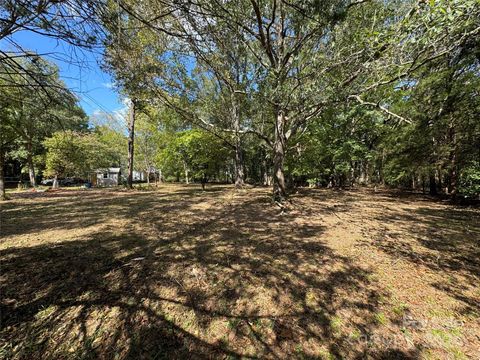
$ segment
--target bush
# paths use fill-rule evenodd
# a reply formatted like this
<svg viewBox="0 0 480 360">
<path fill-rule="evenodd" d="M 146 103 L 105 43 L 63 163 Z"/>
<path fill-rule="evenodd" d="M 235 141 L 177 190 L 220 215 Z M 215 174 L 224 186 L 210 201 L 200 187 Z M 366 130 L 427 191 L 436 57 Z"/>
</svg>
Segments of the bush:
<svg viewBox="0 0 480 360">
<path fill-rule="evenodd" d="M 467 167 L 461 171 L 459 178 L 459 184 L 458 189 L 459 193 L 465 196 L 473 198 L 480 197 L 480 165 L 477 164 Z"/>
</svg>

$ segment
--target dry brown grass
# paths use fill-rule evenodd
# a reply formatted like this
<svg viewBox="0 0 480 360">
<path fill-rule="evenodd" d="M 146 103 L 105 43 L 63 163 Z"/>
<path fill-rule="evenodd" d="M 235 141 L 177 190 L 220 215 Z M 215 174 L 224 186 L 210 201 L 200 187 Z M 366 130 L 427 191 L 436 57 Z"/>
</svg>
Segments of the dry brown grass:
<svg viewBox="0 0 480 360">
<path fill-rule="evenodd" d="M 236 192 L 229 187 L 215 186 L 204 193 L 194 186 L 164 185 L 157 190 L 141 191 L 96 190 L 17 195 L 2 205 L 0 257 L 2 318 L 0 357 L 19 359 L 55 358 L 108 359 L 263 358 L 298 359 L 367 358 L 385 359 L 418 358 L 480 358 L 479 289 L 480 267 L 480 210 L 471 208 L 459 208 L 419 197 L 367 191 L 302 190 L 293 196 L 288 212 L 282 212 L 269 201 L 269 189 L 259 188 Z"/>
</svg>

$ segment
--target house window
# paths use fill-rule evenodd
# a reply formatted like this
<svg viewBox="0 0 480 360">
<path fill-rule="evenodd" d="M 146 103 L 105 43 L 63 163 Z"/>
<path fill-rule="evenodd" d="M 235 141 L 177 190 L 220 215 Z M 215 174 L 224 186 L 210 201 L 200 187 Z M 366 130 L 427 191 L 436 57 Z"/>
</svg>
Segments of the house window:
<svg viewBox="0 0 480 360">
<path fill-rule="evenodd" d="M 104 173 L 103 174 L 103 178 L 106 179 L 108 178 L 108 173 L 106 172 Z"/>
</svg>

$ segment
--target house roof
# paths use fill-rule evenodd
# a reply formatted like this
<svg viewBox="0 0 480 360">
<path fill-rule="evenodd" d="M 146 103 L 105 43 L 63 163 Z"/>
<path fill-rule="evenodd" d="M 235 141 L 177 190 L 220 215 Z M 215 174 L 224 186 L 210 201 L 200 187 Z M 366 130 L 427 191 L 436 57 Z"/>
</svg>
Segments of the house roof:
<svg viewBox="0 0 480 360">
<path fill-rule="evenodd" d="M 106 172 L 111 173 L 120 173 L 121 169 L 120 168 L 116 168 L 112 167 L 113 168 L 106 168 L 98 169 L 94 172 L 98 173 L 102 173 Z"/>
</svg>

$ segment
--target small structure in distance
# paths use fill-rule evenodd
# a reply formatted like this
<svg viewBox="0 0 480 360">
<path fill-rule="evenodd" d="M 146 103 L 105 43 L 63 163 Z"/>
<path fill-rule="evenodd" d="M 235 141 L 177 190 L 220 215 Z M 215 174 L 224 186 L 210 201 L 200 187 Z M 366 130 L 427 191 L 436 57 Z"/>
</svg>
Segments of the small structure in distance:
<svg viewBox="0 0 480 360">
<path fill-rule="evenodd" d="M 95 186 L 107 187 L 112 186 L 116 186 L 120 184 L 121 169 L 118 167 L 112 167 L 110 168 L 98 169 L 92 177 L 92 185 Z"/>
</svg>

